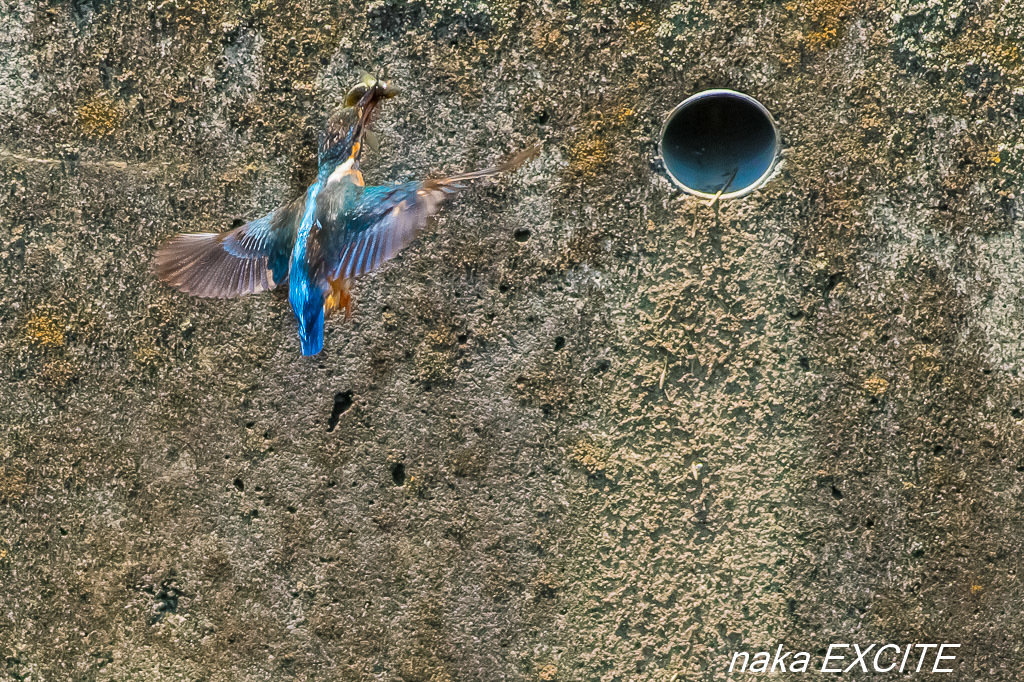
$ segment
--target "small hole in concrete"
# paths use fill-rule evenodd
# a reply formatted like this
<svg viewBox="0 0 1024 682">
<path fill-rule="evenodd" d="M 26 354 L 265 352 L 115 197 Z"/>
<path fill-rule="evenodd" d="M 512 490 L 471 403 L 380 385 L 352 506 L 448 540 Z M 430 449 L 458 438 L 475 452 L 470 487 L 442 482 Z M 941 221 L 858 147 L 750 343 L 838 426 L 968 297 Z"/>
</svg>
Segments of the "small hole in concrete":
<svg viewBox="0 0 1024 682">
<path fill-rule="evenodd" d="M 826 296 L 831 293 L 842 280 L 845 274 L 840 272 L 841 273 L 834 273 L 830 274 L 824 288 Z"/>
<path fill-rule="evenodd" d="M 841 500 L 844 496 L 842 492 L 833 484 L 831 487 L 831 493 L 833 497 L 837 500 Z"/>
<path fill-rule="evenodd" d="M 513 235 L 516 242 L 523 243 L 529 240 L 532 234 L 530 230 L 525 228 L 515 229 Z"/>
<path fill-rule="evenodd" d="M 565 347 L 566 339 L 562 336 L 557 336 L 554 341 L 554 350 L 557 351 L 561 350 Z"/>
<path fill-rule="evenodd" d="M 329 433 L 334 431 L 341 416 L 350 408 L 353 403 L 354 392 L 350 390 L 348 391 L 340 392 L 335 395 L 331 415 L 328 421 L 328 429 Z"/>
<path fill-rule="evenodd" d="M 240 492 L 244 492 L 245 488 L 244 483 L 241 478 L 236 478 L 233 482 L 234 487 Z"/>
<path fill-rule="evenodd" d="M 392 479 L 395 485 L 402 486 L 404 485 L 406 477 L 405 465 L 402 463 L 392 463 L 390 468 Z"/>
<path fill-rule="evenodd" d="M 186 594 L 176 586 L 168 581 L 164 581 L 158 591 L 151 588 L 146 590 L 147 592 L 154 593 L 155 602 L 152 608 L 152 614 L 150 618 L 150 624 L 154 624 L 168 614 L 172 614 L 178 611 L 180 598 Z"/>
</svg>

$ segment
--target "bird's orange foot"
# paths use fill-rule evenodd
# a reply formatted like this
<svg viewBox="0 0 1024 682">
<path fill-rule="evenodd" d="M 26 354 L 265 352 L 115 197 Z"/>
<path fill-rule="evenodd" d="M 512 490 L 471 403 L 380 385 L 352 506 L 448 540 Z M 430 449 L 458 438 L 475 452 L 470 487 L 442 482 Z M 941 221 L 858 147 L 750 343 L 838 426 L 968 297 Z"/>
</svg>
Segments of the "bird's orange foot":
<svg viewBox="0 0 1024 682">
<path fill-rule="evenodd" d="M 343 277 L 336 280 L 330 281 L 331 291 L 325 302 L 325 313 L 329 314 L 335 310 L 343 309 L 345 313 L 346 322 L 351 319 L 353 310 L 353 303 L 349 287 L 347 281 Z"/>
</svg>

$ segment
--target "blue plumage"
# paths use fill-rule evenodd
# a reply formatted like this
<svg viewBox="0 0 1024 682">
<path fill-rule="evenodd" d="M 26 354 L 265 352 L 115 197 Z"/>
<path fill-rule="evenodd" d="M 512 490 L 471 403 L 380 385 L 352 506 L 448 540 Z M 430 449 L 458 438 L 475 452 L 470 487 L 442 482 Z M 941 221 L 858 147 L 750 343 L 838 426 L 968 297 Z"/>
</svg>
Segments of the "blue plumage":
<svg viewBox="0 0 1024 682">
<path fill-rule="evenodd" d="M 323 348 L 324 313 L 324 304 L 327 294 L 316 282 L 310 270 L 307 256 L 307 247 L 314 220 L 317 196 L 324 182 L 319 180 L 307 190 L 304 212 L 298 228 L 296 241 L 292 250 L 289 285 L 289 301 L 299 325 L 299 333 L 303 355 L 315 355 Z"/>
<path fill-rule="evenodd" d="M 317 355 L 324 347 L 324 332 L 325 312 L 322 302 L 318 304 L 312 300 L 307 300 L 301 311 L 296 311 L 299 323 L 299 332 L 301 352 L 304 356 Z"/>
</svg>

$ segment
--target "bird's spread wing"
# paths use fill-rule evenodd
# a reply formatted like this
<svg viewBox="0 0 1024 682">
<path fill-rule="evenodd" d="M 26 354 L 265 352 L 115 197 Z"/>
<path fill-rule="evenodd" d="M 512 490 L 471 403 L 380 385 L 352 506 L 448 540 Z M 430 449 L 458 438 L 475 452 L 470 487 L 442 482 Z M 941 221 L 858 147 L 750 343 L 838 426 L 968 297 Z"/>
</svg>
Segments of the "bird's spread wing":
<svg viewBox="0 0 1024 682">
<path fill-rule="evenodd" d="M 324 269 L 327 279 L 350 278 L 374 270 L 411 242 L 418 231 L 425 226 L 429 217 L 435 213 L 446 195 L 455 191 L 455 187 L 448 185 L 430 186 L 426 183 L 412 182 L 390 187 L 369 187 L 364 190 L 356 206 L 340 216 L 336 222 L 321 222 L 324 228 L 317 233 L 323 247 Z"/>
<path fill-rule="evenodd" d="M 290 254 L 296 238 L 297 226 L 303 211 L 306 197 L 302 197 L 258 219 L 224 233 L 179 234 L 166 241 L 157 252 L 154 263 L 154 270 L 161 280 L 182 291 L 200 297 L 228 298 L 270 290 L 287 277 Z"/>
<path fill-rule="evenodd" d="M 342 208 L 347 202 L 332 201 L 327 197 L 318 198 L 317 221 L 320 227 L 311 237 L 317 242 L 316 247 L 327 280 L 348 279 L 374 270 L 410 243 L 448 196 L 465 187 L 464 182 L 484 178 L 515 169 L 538 152 L 539 147 L 534 146 L 500 165 L 470 173 L 391 186 L 366 187 L 350 207 Z"/>
</svg>

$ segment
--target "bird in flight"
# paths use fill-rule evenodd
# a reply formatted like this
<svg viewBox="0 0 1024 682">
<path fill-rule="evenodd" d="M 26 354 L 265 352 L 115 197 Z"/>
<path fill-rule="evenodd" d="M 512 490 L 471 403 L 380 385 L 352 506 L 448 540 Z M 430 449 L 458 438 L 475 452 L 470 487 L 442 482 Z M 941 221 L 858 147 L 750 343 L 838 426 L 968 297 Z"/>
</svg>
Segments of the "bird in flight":
<svg viewBox="0 0 1024 682">
<path fill-rule="evenodd" d="M 291 306 L 297 320 L 302 355 L 316 355 L 323 349 L 325 317 L 343 309 L 347 320 L 351 315 L 350 279 L 374 270 L 411 242 L 446 198 L 465 187 L 465 181 L 482 179 L 513 170 L 540 151 L 537 144 L 496 166 L 462 174 L 391 185 L 366 187 L 358 166 L 365 138 L 367 142 L 371 117 L 379 103 L 396 95 L 398 90 L 386 82 L 367 75 L 345 96 L 353 121 L 346 131 L 345 116 L 331 116 L 318 141 L 318 177 L 303 195 L 259 218 L 224 233 L 178 234 L 160 245 L 153 267 L 159 279 L 184 292 L 198 297 L 229 298 L 271 290 L 287 279 Z"/>
</svg>

